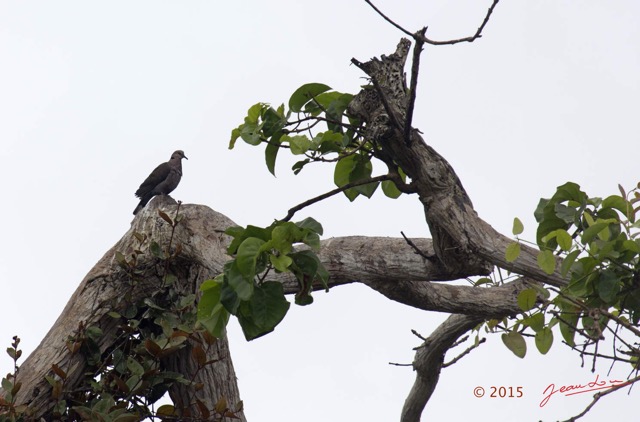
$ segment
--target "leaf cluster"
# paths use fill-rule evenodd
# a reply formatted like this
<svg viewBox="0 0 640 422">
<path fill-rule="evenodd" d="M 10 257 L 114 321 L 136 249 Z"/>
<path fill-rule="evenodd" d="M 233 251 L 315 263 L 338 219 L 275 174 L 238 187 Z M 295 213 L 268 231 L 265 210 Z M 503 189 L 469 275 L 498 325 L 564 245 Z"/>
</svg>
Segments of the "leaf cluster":
<svg viewBox="0 0 640 422">
<path fill-rule="evenodd" d="M 636 368 L 640 351 L 619 334 L 622 330 L 637 338 L 640 333 L 637 328 L 640 319 L 640 223 L 637 218 L 640 207 L 640 184 L 628 193 L 619 185 L 620 194 L 611 195 L 605 198 L 590 197 L 575 183 L 569 182 L 559 187 L 550 199 L 541 199 L 534 213 L 537 223 L 536 242 L 539 248 L 538 263 L 541 269 L 550 274 L 557 270 L 570 280 L 567 287 L 555 292 L 553 299 L 550 289 L 534 286 L 521 292 L 518 297 L 518 303 L 524 314 L 503 336 L 504 343 L 520 358 L 526 353 L 526 345 L 521 333 L 527 328 L 533 329 L 538 350 L 543 354 L 547 352 L 553 343 L 553 327 L 558 326 L 563 339 L 570 347 L 576 347 L 576 333 L 586 340 L 584 346 L 595 345 L 604 338 L 604 332 L 609 331 L 624 347 L 624 352 L 631 358 L 625 359 Z M 506 259 L 512 261 L 518 258 L 520 250 L 519 239 L 507 248 Z M 516 236 L 522 233 L 523 227 L 519 219 L 514 219 L 513 232 Z"/>
<path fill-rule="evenodd" d="M 315 283 L 327 288 L 328 273 L 316 254 L 320 246 L 320 236 L 323 232 L 322 225 L 310 217 L 299 222 L 277 221 L 267 227 L 250 226 L 229 228 L 226 233 L 233 237 L 227 251 L 233 258 L 225 264 L 224 272 L 214 279 L 205 281 L 201 286 L 202 296 L 198 305 L 198 321 L 216 337 L 222 336 L 230 315 L 236 316 L 248 341 L 270 332 L 281 322 L 288 310 L 290 305 L 285 297 L 282 282 L 269 279 L 270 274 L 291 273 L 298 282 L 299 290 L 295 297 L 296 305 L 306 305 L 313 302 L 311 294 Z M 307 249 L 295 248 L 303 244 Z"/>
<path fill-rule="evenodd" d="M 334 163 L 334 182 L 337 187 L 344 188 L 343 192 L 351 202 L 361 195 L 370 198 L 381 184 L 384 195 L 394 199 L 410 189 L 403 185 L 407 177 L 400 167 L 384 154 L 378 145 L 365 137 L 362 123 L 348 112 L 348 106 L 354 95 L 331 90 L 329 86 L 319 83 L 309 83 L 298 88 L 290 97 L 287 110 L 283 104 L 275 108 L 266 103 L 258 103 L 249 108 L 243 123 L 232 131 L 229 149 L 233 149 L 238 138 L 253 146 L 265 144 L 265 162 L 269 171 L 275 176 L 275 165 L 279 152 L 283 149 L 288 149 L 293 155 L 301 158 L 291 168 L 296 175 L 307 165 L 315 162 Z M 372 181 L 374 157 L 387 165 L 389 172 L 389 179 Z M 327 130 L 318 130 L 321 123 Z"/>
</svg>

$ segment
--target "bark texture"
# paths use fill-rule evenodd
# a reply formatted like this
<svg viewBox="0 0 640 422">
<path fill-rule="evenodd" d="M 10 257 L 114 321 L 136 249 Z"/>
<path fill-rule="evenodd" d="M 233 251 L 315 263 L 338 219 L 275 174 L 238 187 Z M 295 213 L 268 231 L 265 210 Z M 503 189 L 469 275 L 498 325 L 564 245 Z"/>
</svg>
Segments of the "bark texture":
<svg viewBox="0 0 640 422">
<path fill-rule="evenodd" d="M 82 281 L 57 320 L 41 343 L 21 365 L 19 376 L 23 386 L 18 395 L 18 404 L 28 404 L 38 417 L 47 417 L 54 403 L 51 387 L 43 377 L 51 374 L 52 363 L 64 369 L 68 376 L 64 389 L 73 390 L 82 380 L 88 367 L 81 354 L 70 352 L 66 340 L 76 332 L 79 323 L 100 327 L 103 332 L 99 346 L 102 353 L 114 347 L 118 326 L 107 313 L 111 311 L 124 312 L 125 302 L 121 300 L 126 293 L 132 301 L 151 296 L 161 281 L 161 272 L 150 254 L 143 254 L 147 259 L 138 261 L 138 267 L 144 274 L 143 281 L 128 291 L 127 274 L 118 264 L 115 258 L 116 251 L 124 252 L 138 246 L 134 233 L 142 233 L 162 244 L 168 243 L 172 228 L 156 213 L 159 206 L 172 217 L 177 207 L 169 196 L 158 196 L 134 220 L 130 229 L 98 262 Z M 515 300 L 519 286 L 511 286 L 498 289 L 487 289 L 428 282 L 432 280 L 452 280 L 469 275 L 423 257 L 403 239 L 395 238 L 354 236 L 327 239 L 322 242 L 320 257 L 330 273 L 330 285 L 335 286 L 356 282 L 365 284 L 394 300 L 422 309 L 490 316 L 514 312 L 517 307 Z M 182 205 L 179 212 L 183 217 L 174 234 L 173 243 L 181 245 L 181 251 L 171 268 L 187 291 L 197 292 L 200 283 L 220 273 L 227 259 L 226 250 L 230 239 L 222 233 L 233 221 L 203 205 Z M 204 384 L 196 397 L 211 409 L 222 395 L 231 403 L 238 403 L 240 397 L 227 339 L 220 339 L 208 353 L 207 359 L 218 361 L 200 372 L 191 355 L 191 344 L 165 360 L 166 367 Z M 169 392 L 176 406 L 188 406 L 193 398 L 187 386 L 178 385 Z M 432 242 L 427 239 L 413 239 L 413 243 L 427 256 L 434 254 Z M 281 279 L 287 293 L 296 293 L 299 285 L 292 276 Z M 195 405 L 191 414 L 198 414 Z"/>
</svg>

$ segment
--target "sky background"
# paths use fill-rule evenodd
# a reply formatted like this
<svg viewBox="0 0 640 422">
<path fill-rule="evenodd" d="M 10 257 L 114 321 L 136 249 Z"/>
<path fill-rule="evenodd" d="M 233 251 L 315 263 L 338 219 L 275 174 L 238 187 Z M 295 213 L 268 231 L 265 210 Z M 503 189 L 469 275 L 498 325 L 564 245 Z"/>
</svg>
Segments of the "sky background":
<svg viewBox="0 0 640 422">
<path fill-rule="evenodd" d="M 231 152 L 227 148 L 231 130 L 241 123 L 247 109 L 257 102 L 284 103 L 301 84 L 319 81 L 343 92 L 357 93 L 365 75 L 349 62 L 393 52 L 402 34 L 375 14 L 364 1 L 116 1 L 0 1 L 0 178 L 2 185 L 0 261 L 0 344 L 8 346 L 13 335 L 20 335 L 25 358 L 43 338 L 86 273 L 129 228 L 137 201 L 132 194 L 152 169 L 177 149 L 185 150 L 184 177 L 173 197 L 184 202 L 208 205 L 240 224 L 267 225 L 294 205 L 333 188 L 332 167 L 310 167 L 294 178 L 288 170 L 293 161 L 279 157 L 276 179 L 265 169 L 262 150 L 241 143 Z M 471 44 L 425 48 L 413 122 L 427 141 L 453 165 L 481 217 L 507 235 L 516 216 L 525 223 L 524 238 L 535 239 L 534 210 L 540 197 L 551 197 L 556 187 L 570 180 L 578 183 L 592 196 L 615 194 L 618 182 L 629 190 L 639 181 L 638 158 L 640 115 L 640 3 L 633 1 L 572 1 L 500 2 L 481 39 Z M 390 366 L 389 362 L 410 363 L 420 340 L 411 334 L 411 328 L 427 336 L 447 315 L 408 308 L 357 284 L 316 293 L 313 306 L 293 308 L 272 334 L 247 344 L 236 322 L 229 324 L 230 345 L 249 421 L 397 420 L 415 375 L 410 368 Z M 489 335 L 487 343 L 441 374 L 440 382 L 425 411 L 425 420 L 552 421 L 578 414 L 590 401 L 590 394 L 553 398 L 545 408 L 538 407 L 545 387 L 585 383 L 595 379 L 625 379 L 629 368 L 600 361 L 594 374 L 558 341 L 546 356 L 540 356 L 531 341 L 526 359 L 518 359 L 504 347 L 498 335 Z M 429 237 L 422 209 L 415 196 L 390 201 L 379 192 L 371 200 L 336 197 L 304 210 L 297 217 L 312 216 L 323 223 L 326 236 L 363 235 Z M 440 41 L 474 34 L 491 1 L 432 1 L 380 0 L 374 3 L 412 32 L 427 24 L 429 37 Z M 638 388 L 603 398 L 583 421 L 626 420 L 637 413 Z M 523 387 L 523 398 L 474 398 L 474 387 Z M 1 374 L 12 369 L 7 355 L 0 359 Z"/>
</svg>

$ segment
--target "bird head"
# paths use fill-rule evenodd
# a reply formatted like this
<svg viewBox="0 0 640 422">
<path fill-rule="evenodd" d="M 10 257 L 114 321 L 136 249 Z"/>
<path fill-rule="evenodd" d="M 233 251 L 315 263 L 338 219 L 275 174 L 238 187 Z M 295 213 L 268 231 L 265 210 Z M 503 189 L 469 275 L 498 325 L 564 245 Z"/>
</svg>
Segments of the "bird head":
<svg viewBox="0 0 640 422">
<path fill-rule="evenodd" d="M 172 154 L 171 159 L 175 159 L 176 158 L 181 159 L 183 158 L 188 160 L 188 156 L 187 158 L 182 150 L 177 150 Z"/>
</svg>

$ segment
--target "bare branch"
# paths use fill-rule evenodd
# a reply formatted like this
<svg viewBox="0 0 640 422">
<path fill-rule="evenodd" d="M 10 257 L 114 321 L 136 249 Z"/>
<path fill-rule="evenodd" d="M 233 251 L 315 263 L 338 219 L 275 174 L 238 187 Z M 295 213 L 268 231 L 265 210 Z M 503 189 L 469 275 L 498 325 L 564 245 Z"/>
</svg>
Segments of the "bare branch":
<svg viewBox="0 0 640 422">
<path fill-rule="evenodd" d="M 606 390 L 594 394 L 592 402 L 579 414 L 568 419 L 563 422 L 574 422 L 579 419 L 586 415 L 591 409 L 601 398 L 618 390 L 627 386 L 632 386 L 636 382 L 640 380 L 640 376 L 636 376 L 638 377 L 633 378 L 622 384 L 617 385 Z"/>
<path fill-rule="evenodd" d="M 432 40 L 426 37 L 423 32 L 412 33 L 388 17 L 369 0 L 364 1 L 371 7 L 384 19 L 392 25 L 407 35 L 411 37 L 416 41 L 422 41 L 420 42 L 436 46 L 441 45 L 452 45 L 464 42 L 473 42 L 482 36 L 482 32 L 487 24 L 493 12 L 499 1 L 500 0 L 494 0 L 481 24 L 474 35 L 467 37 L 444 41 L 440 41 Z"/>
<path fill-rule="evenodd" d="M 388 174 L 379 176 L 363 180 L 356 182 L 352 182 L 345 185 L 303 202 L 289 209 L 288 214 L 280 221 L 289 221 L 293 216 L 297 212 L 306 207 L 328 198 L 332 196 L 345 191 L 348 189 L 372 183 L 374 183 L 392 179 Z"/>
<path fill-rule="evenodd" d="M 423 37 L 423 41 L 428 44 L 435 45 L 451 45 L 463 42 L 472 42 L 481 37 L 483 30 L 487 24 L 493 12 L 499 1 L 500 0 L 494 0 L 492 4 L 489 8 L 482 23 L 473 36 L 451 40 L 445 41 L 436 41 Z"/>
<path fill-rule="evenodd" d="M 468 354 L 474 349 L 478 347 L 482 344 L 486 342 L 486 338 L 483 338 L 478 341 L 478 343 L 473 345 L 469 347 L 464 351 L 460 354 L 450 361 L 443 364 L 442 367 L 445 368 L 452 365 L 456 363 L 461 359 Z"/>
<path fill-rule="evenodd" d="M 366 3 L 370 6 L 384 19 L 392 25 L 409 36 L 414 37 L 414 34 L 413 34 L 409 31 L 405 29 L 385 15 L 385 14 L 374 5 L 372 4 L 370 0 L 365 0 Z"/>
<path fill-rule="evenodd" d="M 429 337 L 417 352 L 414 361 L 414 367 L 417 373 L 415 382 L 404 404 L 401 418 L 401 422 L 419 422 L 423 409 L 433 392 L 438 381 L 445 353 L 460 336 L 484 320 L 476 316 L 462 315 L 452 315 L 439 326 Z"/>
</svg>

